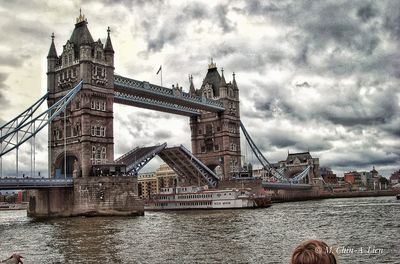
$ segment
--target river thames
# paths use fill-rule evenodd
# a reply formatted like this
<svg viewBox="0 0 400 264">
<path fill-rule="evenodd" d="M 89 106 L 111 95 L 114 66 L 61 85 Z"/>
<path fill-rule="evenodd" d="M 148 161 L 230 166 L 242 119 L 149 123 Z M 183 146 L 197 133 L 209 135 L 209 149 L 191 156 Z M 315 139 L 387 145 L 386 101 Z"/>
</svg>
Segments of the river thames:
<svg viewBox="0 0 400 264">
<path fill-rule="evenodd" d="M 400 255 L 400 202 L 393 197 L 333 199 L 275 204 L 268 209 L 170 212 L 147 212 L 144 217 L 122 218 L 118 217 L 96 218 L 81 217 L 53 219 L 44 221 L 36 221 L 27 217 L 25 211 L 0 211 L 0 259 L 4 259 L 14 252 L 18 252 L 25 257 L 25 263 L 289 263 L 292 251 L 300 242 L 309 239 L 320 239 L 335 247 L 332 249 L 338 252 L 338 263 L 399 263 Z"/>
</svg>

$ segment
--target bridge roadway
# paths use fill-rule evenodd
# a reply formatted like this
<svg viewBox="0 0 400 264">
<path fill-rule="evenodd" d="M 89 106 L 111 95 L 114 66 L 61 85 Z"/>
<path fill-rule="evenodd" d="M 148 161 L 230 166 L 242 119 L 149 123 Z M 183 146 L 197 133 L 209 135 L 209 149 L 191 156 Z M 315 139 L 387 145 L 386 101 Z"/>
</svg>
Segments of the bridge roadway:
<svg viewBox="0 0 400 264">
<path fill-rule="evenodd" d="M 52 188 L 69 187 L 73 187 L 73 179 L 71 178 L 62 179 L 46 178 L 12 178 L 8 177 L 0 179 L 0 190 L 32 189 Z M 304 190 L 308 190 L 313 187 L 309 184 L 301 184 L 279 183 L 263 182 L 262 185 L 264 188 L 271 189 L 283 189 Z"/>
<path fill-rule="evenodd" d="M 52 188 L 73 187 L 73 179 L 71 178 L 62 179 L 46 178 L 12 178 L 9 177 L 0 179 L 0 190 L 8 190 L 31 189 L 37 189 Z"/>
</svg>

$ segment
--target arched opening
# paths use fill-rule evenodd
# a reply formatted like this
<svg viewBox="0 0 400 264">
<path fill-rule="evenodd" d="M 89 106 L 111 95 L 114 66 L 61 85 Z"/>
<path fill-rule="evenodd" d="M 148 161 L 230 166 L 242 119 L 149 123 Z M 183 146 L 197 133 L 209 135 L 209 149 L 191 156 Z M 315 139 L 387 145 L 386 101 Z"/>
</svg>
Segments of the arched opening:
<svg viewBox="0 0 400 264">
<path fill-rule="evenodd" d="M 55 178 L 70 178 L 74 177 L 74 173 L 76 174 L 76 178 L 80 176 L 80 168 L 78 164 L 78 160 L 76 156 L 67 154 L 66 157 L 62 155 L 57 159 L 55 173 Z"/>
</svg>

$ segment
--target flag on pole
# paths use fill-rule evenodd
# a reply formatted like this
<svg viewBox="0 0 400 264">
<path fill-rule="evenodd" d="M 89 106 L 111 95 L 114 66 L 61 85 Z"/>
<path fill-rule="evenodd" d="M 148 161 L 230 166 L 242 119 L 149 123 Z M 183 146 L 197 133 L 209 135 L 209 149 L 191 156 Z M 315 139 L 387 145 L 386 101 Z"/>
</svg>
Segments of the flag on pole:
<svg viewBox="0 0 400 264">
<path fill-rule="evenodd" d="M 161 65 L 156 74 L 157 76 L 162 69 L 162 66 Z"/>
</svg>

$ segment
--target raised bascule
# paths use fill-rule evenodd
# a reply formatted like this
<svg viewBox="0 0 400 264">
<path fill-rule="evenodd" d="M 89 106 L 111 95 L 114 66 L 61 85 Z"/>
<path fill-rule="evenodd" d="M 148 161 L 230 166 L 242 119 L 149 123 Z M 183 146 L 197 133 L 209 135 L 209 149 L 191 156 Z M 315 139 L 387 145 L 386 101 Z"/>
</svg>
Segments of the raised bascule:
<svg viewBox="0 0 400 264">
<path fill-rule="evenodd" d="M 35 135 L 47 125 L 48 128 L 49 168 L 50 179 L 20 178 L 0 180 L 0 189 L 9 188 L 34 189 L 30 192 L 30 203 L 28 213 L 33 216 L 112 215 L 143 215 L 143 205 L 137 196 L 137 186 L 136 175 L 152 158 L 158 155 L 180 176 L 180 185 L 190 185 L 205 184 L 213 188 L 220 186 L 225 187 L 234 182 L 252 179 L 250 171 L 243 169 L 241 162 L 240 133 L 241 129 L 250 146 L 266 172 L 283 186 L 300 184 L 308 186 L 315 185 L 319 177 L 317 160 L 296 157 L 278 165 L 269 163 L 251 138 L 240 119 L 240 108 L 239 91 L 234 72 L 231 81 L 226 81 L 223 69 L 220 74 L 215 63 L 211 61 L 201 87 L 196 90 L 191 76 L 189 92 L 184 92 L 180 86 L 168 88 L 114 74 L 114 51 L 108 27 L 105 45 L 100 39 L 95 42 L 87 26 L 87 19 L 80 13 L 70 39 L 66 42 L 60 55 L 56 51 L 53 33 L 47 60 L 47 94 L 18 116 L 1 127 L 1 157 L 11 151 L 16 151 L 17 163 L 16 168 L 18 177 L 18 152 L 21 145 L 27 142 L 34 146 Z M 114 154 L 113 107 L 114 103 L 149 109 L 190 117 L 192 151 L 182 145 L 178 147 L 167 147 L 167 143 L 141 148 L 137 147 L 115 160 Z M 45 112 L 39 113 L 40 107 L 47 101 L 48 108 Z M 271 183 L 264 182 L 264 186 L 270 188 Z"/>
</svg>

